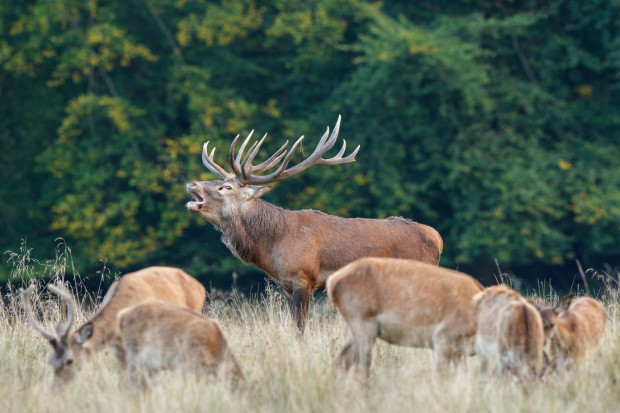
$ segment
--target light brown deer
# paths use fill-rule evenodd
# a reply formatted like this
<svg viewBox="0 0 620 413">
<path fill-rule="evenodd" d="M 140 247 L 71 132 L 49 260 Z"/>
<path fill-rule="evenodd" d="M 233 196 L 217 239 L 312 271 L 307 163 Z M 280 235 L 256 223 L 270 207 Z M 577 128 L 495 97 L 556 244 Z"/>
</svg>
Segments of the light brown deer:
<svg viewBox="0 0 620 413">
<path fill-rule="evenodd" d="M 493 364 L 500 374 L 510 373 L 525 386 L 529 380 L 539 378 L 542 373 L 543 365 L 544 337 L 543 324 L 538 310 L 518 292 L 503 284 L 490 287 L 475 295 L 473 300 L 475 308 L 474 315 L 477 323 L 476 344 L 476 351 L 480 359 L 480 370 L 484 373 L 487 369 L 489 364 Z"/>
<path fill-rule="evenodd" d="M 75 331 L 70 332 L 75 316 L 75 303 L 67 292 L 59 289 L 53 285 L 49 285 L 48 289 L 66 300 L 68 314 L 66 323 L 59 322 L 55 334 L 49 332 L 38 322 L 31 309 L 30 297 L 35 285 L 20 291 L 25 313 L 30 324 L 49 341 L 54 350 L 50 362 L 55 372 L 55 382 L 60 385 L 70 382 L 81 368 L 87 363 L 94 354 L 108 347 L 113 349 L 119 369 L 124 371 L 126 367 L 126 359 L 121 340 L 117 314 L 123 309 L 148 300 L 161 300 L 177 304 L 198 312 L 202 311 L 207 293 L 201 283 L 180 269 L 167 267 L 151 267 L 132 273 L 126 274 L 113 284 L 104 298 L 101 307 L 92 318 Z"/>
<path fill-rule="evenodd" d="M 174 369 L 182 372 L 207 373 L 219 373 L 241 384 L 245 384 L 245 378 L 237 362 L 229 348 L 219 325 L 215 320 L 209 319 L 194 311 L 178 305 L 157 300 L 145 302 L 119 311 L 120 335 L 127 362 L 127 377 L 130 384 L 137 388 L 144 389 L 153 375 L 162 370 Z"/>
<path fill-rule="evenodd" d="M 353 162 L 359 146 L 350 155 L 343 157 L 346 147 L 346 141 L 337 155 L 326 160 L 322 157 L 336 143 L 340 125 L 340 116 L 331 135 L 328 128 L 311 155 L 300 163 L 287 169 L 288 164 L 297 147 L 302 143 L 303 136 L 296 141 L 290 151 L 286 152 L 287 142 L 267 160 L 256 166 L 252 164 L 265 138 L 253 144 L 244 158 L 243 153 L 252 135 L 247 136 L 235 158 L 235 145 L 239 136 L 230 145 L 229 160 L 233 173 L 227 172 L 214 161 L 214 150 L 208 153 L 208 142 L 204 144 L 202 157 L 204 166 L 224 180 L 193 182 L 187 183 L 187 190 L 195 197 L 195 202 L 187 202 L 187 209 L 198 213 L 222 232 L 222 241 L 243 262 L 252 263 L 269 275 L 285 292 L 293 317 L 300 331 L 304 331 L 309 302 L 313 291 L 324 289 L 327 278 L 336 270 L 361 257 L 392 257 L 413 259 L 437 265 L 444 244 L 438 232 L 431 227 L 398 217 L 383 219 L 343 218 L 312 210 L 287 211 L 259 198 L 273 188 L 262 185 L 283 180 L 299 173 L 314 165 L 335 165 Z M 265 175 L 256 175 L 276 167 L 275 171 Z"/>
<path fill-rule="evenodd" d="M 354 366 L 358 367 L 363 378 L 368 378 L 372 357 L 372 351 L 377 337 L 391 344 L 435 349 L 435 367 L 440 372 L 445 371 L 451 361 L 458 365 L 465 356 L 473 354 L 474 346 L 475 324 L 472 314 L 473 308 L 472 297 L 484 289 L 477 280 L 463 273 L 416 261 L 390 258 L 362 258 L 335 272 L 327 281 L 327 293 L 330 300 L 338 309 L 346 321 L 349 328 L 349 338 L 340 354 L 333 362 L 334 370 L 348 370 Z"/>
<path fill-rule="evenodd" d="M 585 359 L 590 353 L 601 345 L 604 337 L 607 318 L 607 313 L 603 305 L 600 301 L 590 297 L 581 297 L 575 298 L 570 294 L 552 308 L 538 308 L 543 320 L 546 340 L 549 344 L 550 368 L 555 369 L 573 368 L 576 363 Z"/>
</svg>

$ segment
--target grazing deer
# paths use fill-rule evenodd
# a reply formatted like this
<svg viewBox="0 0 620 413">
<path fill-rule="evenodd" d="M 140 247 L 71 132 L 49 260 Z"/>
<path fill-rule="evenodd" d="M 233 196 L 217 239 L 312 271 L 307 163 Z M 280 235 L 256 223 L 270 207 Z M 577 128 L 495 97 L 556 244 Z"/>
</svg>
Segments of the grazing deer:
<svg viewBox="0 0 620 413">
<path fill-rule="evenodd" d="M 50 284 L 47 288 L 66 301 L 68 314 L 66 323 L 59 322 L 54 335 L 43 328 L 36 319 L 31 309 L 30 298 L 34 285 L 25 290 L 20 290 L 22 300 L 28 322 L 49 341 L 55 351 L 50 360 L 55 372 L 56 384 L 64 384 L 70 382 L 76 374 L 90 359 L 94 354 L 107 347 L 113 347 L 119 370 L 126 369 L 126 357 L 122 346 L 119 329 L 118 313 L 123 309 L 148 300 L 161 300 L 177 304 L 198 312 L 202 310 L 207 294 L 202 284 L 180 269 L 167 267 L 151 267 L 132 273 L 126 274 L 112 285 L 103 300 L 101 307 L 92 318 L 74 332 L 70 332 L 75 316 L 75 304 L 69 293 Z"/>
<path fill-rule="evenodd" d="M 368 379 L 374 344 L 377 337 L 389 343 L 405 346 L 431 348 L 435 350 L 435 366 L 438 371 L 445 371 L 450 361 L 457 365 L 466 355 L 472 355 L 474 347 L 475 324 L 472 314 L 473 308 L 472 297 L 483 289 L 479 282 L 466 274 L 417 261 L 388 258 L 362 258 L 338 270 L 327 280 L 327 293 L 330 300 L 343 316 L 349 328 L 349 338 L 339 356 L 332 362 L 335 370 L 348 370 L 354 365 L 360 368 L 363 377 Z"/>
<path fill-rule="evenodd" d="M 535 379 L 541 376 L 543 365 L 544 338 L 543 323 L 539 313 L 536 308 L 519 293 L 502 284 L 490 287 L 475 295 L 473 300 L 474 308 L 474 315 L 477 324 L 476 343 L 476 351 L 481 360 L 480 369 L 483 373 L 487 370 L 488 364 L 493 363 L 501 374 L 510 373 L 524 385 L 527 384 L 527 379 Z"/>
<path fill-rule="evenodd" d="M 122 345 L 126 355 L 127 365 L 127 376 L 129 383 L 135 387 L 143 389 L 147 386 L 149 378 L 159 371 L 171 369 L 196 372 L 219 372 L 241 383 L 245 383 L 245 378 L 237 362 L 229 349 L 220 327 L 216 321 L 204 317 L 199 313 L 178 305 L 157 300 L 146 302 L 121 310 L 118 315 Z"/>
<path fill-rule="evenodd" d="M 340 125 L 340 116 L 330 137 L 328 128 L 311 155 L 299 164 L 286 169 L 292 156 L 304 137 L 299 138 L 287 153 L 288 141 L 262 164 L 251 165 L 266 136 L 252 145 L 244 158 L 243 153 L 252 135 L 246 138 L 235 157 L 235 145 L 239 136 L 233 140 L 229 153 L 229 160 L 233 173 L 227 172 L 214 162 L 214 150 L 208 153 L 208 142 L 204 144 L 202 158 L 204 166 L 224 180 L 193 182 L 187 183 L 187 190 L 195 197 L 195 202 L 187 202 L 187 209 L 198 213 L 222 232 L 222 242 L 243 262 L 252 263 L 269 275 L 285 292 L 291 312 L 300 332 L 304 332 L 309 302 L 313 291 L 324 289 L 327 278 L 335 271 L 358 258 L 369 256 L 407 258 L 438 265 L 444 242 L 437 231 L 431 227 L 398 217 L 383 219 L 343 218 L 312 210 L 288 211 L 260 199 L 273 186 L 260 186 L 286 179 L 301 172 L 314 165 L 335 165 L 353 162 L 359 146 L 349 155 L 343 158 L 346 147 L 346 140 L 337 155 L 326 160 L 322 157 L 336 143 Z M 276 171 L 266 175 L 256 175 L 277 166 Z"/>
<path fill-rule="evenodd" d="M 592 297 L 581 297 L 575 298 L 570 294 L 552 308 L 538 308 L 543 320 L 545 332 L 545 339 L 549 343 L 550 365 L 552 369 L 560 369 L 573 367 L 576 362 L 585 359 L 589 353 L 600 346 L 604 337 L 607 318 L 607 313 L 602 303 Z"/>
</svg>

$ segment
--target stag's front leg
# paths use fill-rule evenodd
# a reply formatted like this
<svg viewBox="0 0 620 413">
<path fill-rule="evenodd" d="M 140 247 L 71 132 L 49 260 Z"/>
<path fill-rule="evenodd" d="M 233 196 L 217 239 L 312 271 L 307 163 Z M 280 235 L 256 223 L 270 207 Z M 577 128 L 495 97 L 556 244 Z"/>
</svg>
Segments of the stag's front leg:
<svg viewBox="0 0 620 413">
<path fill-rule="evenodd" d="M 300 335 L 304 333 L 310 300 L 312 292 L 310 288 L 299 286 L 294 286 L 291 294 L 287 294 L 287 296 L 292 317 L 297 326 Z"/>
</svg>

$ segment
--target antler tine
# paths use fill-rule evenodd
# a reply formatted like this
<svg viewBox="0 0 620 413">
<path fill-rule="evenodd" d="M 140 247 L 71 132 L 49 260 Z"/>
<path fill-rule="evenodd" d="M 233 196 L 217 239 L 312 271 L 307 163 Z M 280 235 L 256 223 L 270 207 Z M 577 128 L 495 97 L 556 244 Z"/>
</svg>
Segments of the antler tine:
<svg viewBox="0 0 620 413">
<path fill-rule="evenodd" d="M 208 146 L 209 142 L 206 142 L 203 146 L 202 159 L 203 163 L 208 170 L 224 179 L 228 178 L 232 176 L 231 174 L 227 172 L 221 167 L 214 162 L 214 155 L 215 149 L 214 147 L 209 156 L 208 150 Z"/>
<path fill-rule="evenodd" d="M 251 175 L 246 177 L 246 183 L 259 184 L 264 184 L 278 181 L 285 178 L 281 177 L 282 173 L 290 161 L 297 147 L 300 145 L 304 138 L 302 135 L 293 145 L 289 152 L 285 152 L 280 156 L 284 156 L 284 159 L 277 170 L 272 173 L 268 175 L 262 176 Z"/>
<path fill-rule="evenodd" d="M 287 151 L 285 150 L 289 142 L 288 139 L 283 146 L 277 151 L 268 159 L 262 163 L 258 165 L 251 167 L 250 173 L 255 173 L 264 171 L 272 168 L 279 163 L 282 158 L 286 155 Z"/>
<path fill-rule="evenodd" d="M 75 302 L 72 295 L 65 288 L 59 280 L 57 286 L 50 284 L 47 287 L 48 289 L 59 297 L 66 302 L 68 314 L 67 315 L 67 321 L 65 324 L 59 323 L 57 327 L 57 332 L 58 336 L 61 340 L 65 339 L 70 331 L 72 325 L 75 318 Z"/>
<path fill-rule="evenodd" d="M 248 135 L 241 146 L 237 154 L 235 161 L 236 165 L 240 167 L 241 163 L 241 158 L 247 144 L 250 140 L 254 132 L 254 130 L 252 130 Z M 251 147 L 249 152 L 251 152 L 255 145 L 255 144 Z"/>
<path fill-rule="evenodd" d="M 327 165 L 334 165 L 352 162 L 356 160 L 354 159 L 360 148 L 359 144 L 351 154 L 344 158 L 342 156 L 346 150 L 346 140 L 343 140 L 343 145 L 337 155 L 331 158 L 327 159 L 320 159 L 316 164 Z"/>
<path fill-rule="evenodd" d="M 25 290 L 21 289 L 19 291 L 24 310 L 28 321 L 34 329 L 44 336 L 48 341 L 56 340 L 57 337 L 45 330 L 39 323 L 33 315 L 30 300 L 30 296 L 36 285 L 32 284 Z"/>
<path fill-rule="evenodd" d="M 251 164 L 253 160 L 265 139 L 267 135 L 266 133 L 261 140 L 257 142 L 251 147 L 246 156 L 241 164 L 242 169 L 245 173 L 246 166 L 248 163 L 251 167 Z"/>
<path fill-rule="evenodd" d="M 239 137 L 239 135 L 237 135 L 233 141 L 230 147 L 229 154 L 229 162 L 233 170 L 234 175 L 238 177 L 242 175 L 241 169 L 237 165 L 235 161 L 234 150 L 235 145 Z"/>
<path fill-rule="evenodd" d="M 261 172 L 267 169 L 269 169 L 276 165 L 285 154 L 284 150 L 288 144 L 288 141 L 275 153 L 264 162 L 257 166 L 253 166 L 252 162 L 259 150 L 267 135 L 266 133 L 263 137 L 248 153 L 242 164 L 243 180 L 244 182 L 251 178 L 252 174 L 256 172 Z"/>
</svg>

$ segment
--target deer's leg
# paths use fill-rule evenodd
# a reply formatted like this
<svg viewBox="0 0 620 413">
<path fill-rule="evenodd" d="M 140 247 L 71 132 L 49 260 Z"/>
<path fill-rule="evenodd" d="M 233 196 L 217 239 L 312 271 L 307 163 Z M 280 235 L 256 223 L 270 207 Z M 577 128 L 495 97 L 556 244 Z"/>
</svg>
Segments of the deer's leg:
<svg viewBox="0 0 620 413">
<path fill-rule="evenodd" d="M 333 371 L 337 373 L 340 371 L 348 372 L 351 367 L 355 361 L 356 353 L 355 343 L 352 335 L 349 329 L 349 337 L 345 345 L 338 356 L 334 359 L 332 363 L 332 367 Z"/>
<path fill-rule="evenodd" d="M 368 380 L 370 375 L 370 369 L 372 361 L 372 353 L 378 333 L 378 326 L 375 320 L 371 319 L 360 319 L 356 320 L 352 320 L 350 324 L 351 333 L 353 338 L 357 365 L 364 380 Z"/>
<path fill-rule="evenodd" d="M 127 362 L 127 358 L 125 350 L 120 346 L 113 346 L 112 349 L 116 360 L 117 368 L 121 383 L 124 387 L 127 383 L 127 379 L 126 381 L 128 375 L 127 370 L 128 367 Z"/>
<path fill-rule="evenodd" d="M 303 334 L 305 328 L 311 294 L 312 293 L 311 289 L 307 287 L 295 286 L 289 300 L 289 304 L 292 316 L 296 324 L 300 334 Z"/>
<path fill-rule="evenodd" d="M 134 391 L 145 391 L 148 387 L 148 382 L 149 374 L 144 366 L 137 365 L 134 363 L 128 364 L 127 373 L 127 379 L 130 388 Z"/>
</svg>

